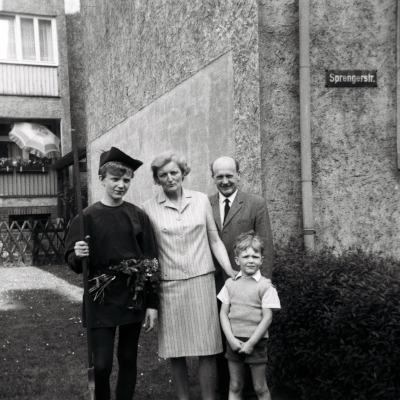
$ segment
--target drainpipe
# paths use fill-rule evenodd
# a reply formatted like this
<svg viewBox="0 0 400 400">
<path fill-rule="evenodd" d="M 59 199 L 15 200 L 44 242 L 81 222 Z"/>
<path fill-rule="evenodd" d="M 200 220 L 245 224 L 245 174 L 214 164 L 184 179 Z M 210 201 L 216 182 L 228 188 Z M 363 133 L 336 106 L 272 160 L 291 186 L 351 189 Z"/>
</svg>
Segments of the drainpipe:
<svg viewBox="0 0 400 400">
<path fill-rule="evenodd" d="M 311 149 L 310 120 L 310 79 L 309 32 L 310 0 L 299 0 L 299 16 L 300 56 L 300 124 L 301 146 L 301 169 L 302 191 L 303 230 L 305 248 L 309 250 L 314 250 L 314 236 L 315 232 L 313 226 L 312 195 Z"/>
<path fill-rule="evenodd" d="M 396 87 L 397 91 L 397 106 L 396 115 L 397 119 L 396 123 L 397 137 L 397 167 L 400 171 L 400 24 L 400 0 L 398 0 L 397 3 L 397 52 L 396 56 L 397 60 L 397 83 Z"/>
</svg>

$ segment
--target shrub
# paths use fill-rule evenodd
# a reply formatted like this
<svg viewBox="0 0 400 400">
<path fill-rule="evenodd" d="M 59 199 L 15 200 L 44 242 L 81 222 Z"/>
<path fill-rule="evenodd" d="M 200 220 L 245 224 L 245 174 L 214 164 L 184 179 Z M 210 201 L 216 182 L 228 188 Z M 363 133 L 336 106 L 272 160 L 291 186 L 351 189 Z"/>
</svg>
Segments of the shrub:
<svg viewBox="0 0 400 400">
<path fill-rule="evenodd" d="M 71 219 L 75 217 L 78 213 L 77 211 L 76 198 L 76 190 L 75 186 L 72 187 L 67 184 L 65 184 L 59 192 L 58 195 L 62 203 L 68 207 L 68 218 Z M 87 207 L 88 203 L 88 190 L 86 184 L 81 184 L 81 190 L 82 204 L 83 208 Z"/>
<path fill-rule="evenodd" d="M 274 319 L 269 332 L 270 380 L 272 384 L 283 384 L 299 390 L 304 400 L 365 400 L 370 399 L 389 400 L 400 399 L 400 265 L 395 260 L 357 251 L 350 251 L 340 256 L 327 249 L 317 253 L 308 253 L 293 243 L 283 249 L 277 249 L 274 271 L 274 279 L 281 301 L 282 310 L 274 314 Z"/>
</svg>

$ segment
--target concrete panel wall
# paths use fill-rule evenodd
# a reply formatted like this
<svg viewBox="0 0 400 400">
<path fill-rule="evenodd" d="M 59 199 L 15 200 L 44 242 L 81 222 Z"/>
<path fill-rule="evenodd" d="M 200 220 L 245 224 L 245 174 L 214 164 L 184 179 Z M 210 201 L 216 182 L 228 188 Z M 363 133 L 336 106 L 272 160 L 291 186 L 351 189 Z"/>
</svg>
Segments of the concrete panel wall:
<svg viewBox="0 0 400 400">
<path fill-rule="evenodd" d="M 82 35 L 84 59 L 84 81 L 83 85 L 86 116 L 86 127 L 89 143 L 110 131 L 116 126 L 176 87 L 227 52 L 232 51 L 233 69 L 233 90 L 234 102 L 232 138 L 235 142 L 235 154 L 242 163 L 242 186 L 247 190 L 261 193 L 261 181 L 258 60 L 258 19 L 257 0 L 236 0 L 212 1 L 194 0 L 188 1 L 174 0 L 163 2 L 154 0 L 143 2 L 138 0 L 111 2 L 103 0 L 97 1 L 95 7 L 90 0 L 82 0 Z M 207 191 L 207 186 L 201 186 L 202 191 Z"/>
<path fill-rule="evenodd" d="M 0 96 L 0 111 L 1 109 L 0 117 L 5 118 L 16 118 L 20 119 L 24 118 L 31 119 L 37 118 L 48 119 L 61 119 L 63 112 L 63 108 L 60 99 L 19 96 Z"/>
<path fill-rule="evenodd" d="M 98 184 L 97 174 L 100 152 L 114 146 L 143 161 L 144 165 L 137 171 L 133 186 L 127 198 L 135 203 L 140 204 L 157 193 L 160 188 L 154 185 L 150 169 L 151 162 L 156 155 L 168 149 L 176 150 L 185 155 L 192 170 L 185 180 L 185 186 L 194 190 L 205 191 L 210 194 L 214 191 L 209 165 L 214 159 L 224 154 L 234 156 L 235 150 L 233 115 L 234 111 L 232 52 L 228 52 L 202 70 L 150 104 L 103 135 L 91 142 L 90 168 L 92 181 L 92 201 L 100 200 L 103 187 Z"/>
<path fill-rule="evenodd" d="M 397 245 L 400 239 L 399 176 L 396 166 L 396 24 L 396 2 L 385 0 L 377 2 L 371 0 L 321 1 L 312 0 L 311 5 L 311 106 L 314 208 L 317 248 L 323 244 L 335 247 L 338 251 L 351 247 L 359 247 L 367 250 L 400 256 L 400 249 Z M 298 3 L 291 0 L 261 0 L 260 4 L 262 20 L 262 46 L 260 62 L 262 74 L 262 106 L 263 146 L 264 188 L 272 207 L 272 221 L 276 238 L 285 242 L 290 236 L 299 234 L 301 226 L 301 210 L 298 85 Z M 376 69 L 378 73 L 378 88 L 325 88 L 325 69 Z"/>
<path fill-rule="evenodd" d="M 64 0 L 34 0 L 36 1 L 28 0 L 0 0 L 0 11 L 5 11 L 10 12 L 30 14 L 46 16 L 55 16 L 64 13 Z"/>
</svg>

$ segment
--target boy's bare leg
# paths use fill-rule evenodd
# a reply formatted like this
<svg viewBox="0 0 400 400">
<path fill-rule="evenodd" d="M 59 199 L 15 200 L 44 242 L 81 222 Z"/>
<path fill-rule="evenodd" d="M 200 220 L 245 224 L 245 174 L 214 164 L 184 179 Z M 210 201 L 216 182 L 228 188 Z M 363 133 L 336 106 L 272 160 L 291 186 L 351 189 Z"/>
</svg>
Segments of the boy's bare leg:
<svg viewBox="0 0 400 400">
<path fill-rule="evenodd" d="M 267 384 L 266 380 L 267 364 L 250 364 L 254 389 L 257 395 L 259 400 L 271 400 L 271 396 Z"/>
<path fill-rule="evenodd" d="M 199 362 L 199 378 L 202 397 L 203 400 L 214 400 L 215 398 L 216 377 L 217 373 L 215 355 L 211 355 L 209 356 L 198 356 Z"/>
<path fill-rule="evenodd" d="M 228 360 L 229 371 L 230 377 L 229 391 L 229 395 L 228 400 L 242 400 L 242 392 L 244 384 L 244 375 L 245 371 L 244 368 L 244 364 Z"/>
<path fill-rule="evenodd" d="M 189 383 L 187 366 L 185 357 L 180 357 L 176 358 L 171 358 L 170 360 L 172 380 L 174 387 L 175 393 L 178 399 L 179 400 L 189 400 Z"/>
</svg>

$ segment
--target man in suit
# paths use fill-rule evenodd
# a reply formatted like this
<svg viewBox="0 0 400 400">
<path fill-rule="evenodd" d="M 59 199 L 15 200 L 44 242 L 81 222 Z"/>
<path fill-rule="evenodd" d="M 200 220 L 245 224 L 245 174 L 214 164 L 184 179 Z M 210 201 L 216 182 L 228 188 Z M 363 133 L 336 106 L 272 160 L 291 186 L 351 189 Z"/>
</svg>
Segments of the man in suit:
<svg viewBox="0 0 400 400">
<path fill-rule="evenodd" d="M 265 246 L 263 265 L 260 270 L 264 277 L 271 279 L 274 253 L 272 235 L 269 216 L 265 201 L 261 196 L 243 192 L 238 189 L 240 174 L 239 165 L 237 161 L 230 157 L 220 157 L 211 164 L 211 171 L 214 182 L 219 192 L 209 198 L 219 235 L 227 250 L 232 268 L 239 270 L 235 262 L 234 245 L 239 234 L 253 230 L 263 239 Z M 224 353 L 217 355 L 217 366 L 219 379 L 218 390 L 221 400 L 227 399 L 229 384 L 229 376 L 228 363 L 224 356 L 225 348 Z M 216 268 L 215 275 L 216 288 L 217 294 L 221 290 L 227 277 L 220 265 L 214 260 Z M 245 383 L 244 398 L 249 399 L 257 398 L 252 387 L 250 374 L 249 383 Z M 227 341 L 221 329 L 224 347 Z M 218 299 L 218 309 L 221 305 Z M 247 371 L 247 375 L 251 372 Z"/>
</svg>

